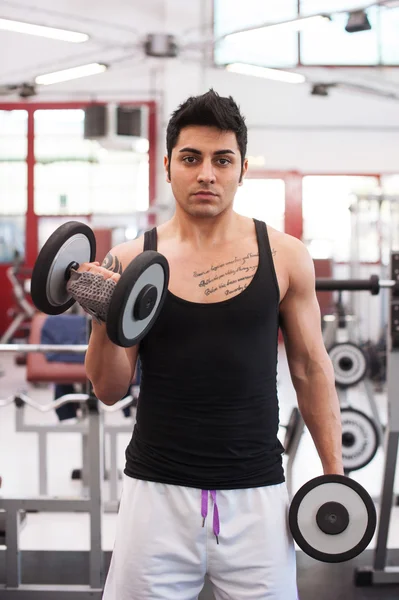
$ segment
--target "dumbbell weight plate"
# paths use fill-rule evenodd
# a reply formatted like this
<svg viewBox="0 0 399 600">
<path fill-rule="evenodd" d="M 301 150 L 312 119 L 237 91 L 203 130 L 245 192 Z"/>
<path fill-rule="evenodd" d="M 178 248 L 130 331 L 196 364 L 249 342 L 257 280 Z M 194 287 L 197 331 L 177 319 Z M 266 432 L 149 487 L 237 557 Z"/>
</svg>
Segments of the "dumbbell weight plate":
<svg viewBox="0 0 399 600">
<path fill-rule="evenodd" d="M 347 472 L 360 469 L 369 464 L 374 457 L 378 449 L 379 441 L 377 429 L 373 421 L 364 412 L 351 408 L 341 408 L 342 437 L 342 454 L 344 470 Z"/>
<path fill-rule="evenodd" d="M 109 305 L 107 316 L 107 334 L 111 341 L 123 347 L 130 347 L 136 345 L 148 332 L 153 325 L 163 305 L 166 296 L 169 280 L 169 266 L 165 256 L 155 251 L 149 250 L 142 253 L 132 260 L 123 273 L 116 286 Z"/>
<path fill-rule="evenodd" d="M 376 511 L 372 500 L 368 493 L 358 482 L 341 475 L 323 475 L 308 482 L 294 495 L 289 511 L 289 523 L 292 534 L 299 547 L 307 554 L 317 560 L 325 562 L 336 563 L 350 560 L 360 554 L 369 544 L 374 534 L 376 526 Z"/>
<path fill-rule="evenodd" d="M 96 252 L 96 243 L 94 234 L 90 227 L 80 222 L 70 221 L 57 228 L 48 239 L 42 248 L 35 263 L 31 280 L 31 294 L 32 300 L 38 310 L 50 315 L 56 315 L 64 312 L 76 302 L 68 293 L 66 289 L 66 271 L 72 263 L 94 262 Z"/>
<path fill-rule="evenodd" d="M 363 350 L 356 345 L 350 342 L 336 344 L 331 347 L 328 352 L 333 365 L 336 385 L 345 388 L 355 385 L 361 381 L 366 375 L 368 367 L 367 357 Z"/>
</svg>

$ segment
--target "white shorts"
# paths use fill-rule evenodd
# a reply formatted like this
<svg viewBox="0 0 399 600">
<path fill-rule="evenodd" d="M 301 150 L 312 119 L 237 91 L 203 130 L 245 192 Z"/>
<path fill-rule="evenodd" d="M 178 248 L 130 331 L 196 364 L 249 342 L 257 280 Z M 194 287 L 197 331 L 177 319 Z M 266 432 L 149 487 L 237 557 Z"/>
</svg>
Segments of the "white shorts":
<svg viewBox="0 0 399 600">
<path fill-rule="evenodd" d="M 115 544 L 102 600 L 196 600 L 203 586 L 205 574 L 209 576 L 216 600 L 297 600 L 295 547 L 288 525 L 289 497 L 285 483 L 257 488 L 206 492 L 198 489 L 139 480 L 124 476 L 123 492 L 118 517 Z"/>
</svg>

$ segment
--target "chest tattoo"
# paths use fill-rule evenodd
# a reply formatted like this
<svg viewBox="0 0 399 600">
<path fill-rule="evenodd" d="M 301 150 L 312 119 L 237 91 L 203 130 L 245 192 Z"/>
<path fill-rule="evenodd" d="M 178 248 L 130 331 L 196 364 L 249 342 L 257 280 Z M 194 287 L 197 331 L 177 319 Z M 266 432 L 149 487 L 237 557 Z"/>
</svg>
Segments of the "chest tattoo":
<svg viewBox="0 0 399 600">
<path fill-rule="evenodd" d="M 220 290 L 223 290 L 223 294 L 227 297 L 242 291 L 246 289 L 255 274 L 258 264 L 251 264 L 253 259 L 260 255 L 250 252 L 244 256 L 238 257 L 223 263 L 212 264 L 208 269 L 201 271 L 194 271 L 193 276 L 197 283 L 198 287 L 202 289 L 206 297 Z"/>
</svg>

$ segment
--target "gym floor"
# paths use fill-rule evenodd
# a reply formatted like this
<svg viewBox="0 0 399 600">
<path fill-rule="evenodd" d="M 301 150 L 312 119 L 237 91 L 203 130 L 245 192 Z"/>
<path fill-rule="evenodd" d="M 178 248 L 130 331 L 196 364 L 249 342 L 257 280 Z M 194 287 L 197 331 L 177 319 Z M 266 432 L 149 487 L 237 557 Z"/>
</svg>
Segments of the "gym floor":
<svg viewBox="0 0 399 600">
<path fill-rule="evenodd" d="M 399 597 L 399 586 L 364 588 L 357 588 L 352 585 L 354 565 L 372 565 L 375 537 L 367 550 L 353 562 L 337 565 L 329 565 L 317 562 L 298 551 L 298 584 L 301 599 L 345 600 L 373 598 L 388 600 Z M 0 492 L 5 497 L 34 496 L 38 494 L 38 452 L 36 435 L 32 433 L 16 433 L 15 428 L 15 408 L 12 404 L 0 410 L 0 472 L 3 482 Z M 29 514 L 20 536 L 20 548 L 25 551 L 89 551 L 89 516 L 85 514 L 67 513 L 59 514 L 38 513 Z M 79 433 L 49 434 L 48 445 L 48 470 L 49 494 L 60 496 L 79 495 L 82 483 L 70 479 L 72 469 L 81 467 L 81 443 Z M 25 366 L 15 366 L 12 354 L 2 354 L 0 358 L 0 368 L 5 374 L 0 378 L 1 400 L 22 390 L 37 401 L 45 403 L 53 400 L 52 386 L 33 387 L 25 382 Z M 305 430 L 295 461 L 293 487 L 293 493 L 308 480 L 322 473 L 321 466 L 309 434 Z M 295 404 L 295 395 L 290 379 L 283 349 L 279 353 L 278 382 L 280 405 L 280 423 L 287 423 L 292 408 Z M 381 447 L 372 462 L 360 471 L 354 473 L 350 476 L 359 481 L 376 500 L 380 494 L 384 461 L 383 451 Z M 393 507 L 388 541 L 389 555 L 389 564 L 399 566 L 399 507 Z M 113 546 L 116 520 L 116 514 L 106 512 L 103 516 L 103 550 L 110 552 Z M 55 413 L 39 414 L 27 406 L 25 422 L 30 423 L 58 423 Z M 350 391 L 349 402 L 354 407 L 370 413 L 360 386 Z M 118 468 L 123 471 L 125 449 L 131 434 L 120 434 L 118 441 Z M 126 424 L 126 419 L 122 413 L 106 414 L 106 422 Z M 377 401 L 383 423 L 386 419 L 386 397 L 379 395 Z M 201 600 L 209 600 L 213 597 L 207 584 L 201 595 Z M 399 472 L 398 468 L 395 489 L 399 495 Z M 284 428 L 280 429 L 280 440 L 284 439 Z M 105 482 L 104 495 L 106 500 L 108 491 Z M 71 423 L 67 421 L 58 424 L 62 432 L 63 423 Z M 2 570 L 0 565 L 0 581 L 2 581 Z"/>
</svg>

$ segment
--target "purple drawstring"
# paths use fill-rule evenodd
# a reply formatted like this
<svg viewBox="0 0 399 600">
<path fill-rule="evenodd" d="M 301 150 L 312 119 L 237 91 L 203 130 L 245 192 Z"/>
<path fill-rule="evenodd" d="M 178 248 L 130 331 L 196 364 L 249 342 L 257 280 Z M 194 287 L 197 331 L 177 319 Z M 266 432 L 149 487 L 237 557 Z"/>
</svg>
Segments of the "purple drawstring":
<svg viewBox="0 0 399 600">
<path fill-rule="evenodd" d="M 219 540 L 218 538 L 220 531 L 220 526 L 219 513 L 217 504 L 216 491 L 214 490 L 209 490 L 214 504 L 213 515 L 213 532 L 216 538 L 217 544 L 219 544 Z M 208 513 L 208 490 L 202 490 L 201 501 L 201 514 L 203 518 L 203 522 L 202 526 L 204 527 L 206 518 Z"/>
<path fill-rule="evenodd" d="M 208 512 L 208 494 L 207 490 L 202 490 L 201 510 L 201 514 L 203 518 L 203 522 L 202 526 L 203 528 L 205 524 L 205 520 Z"/>
</svg>

